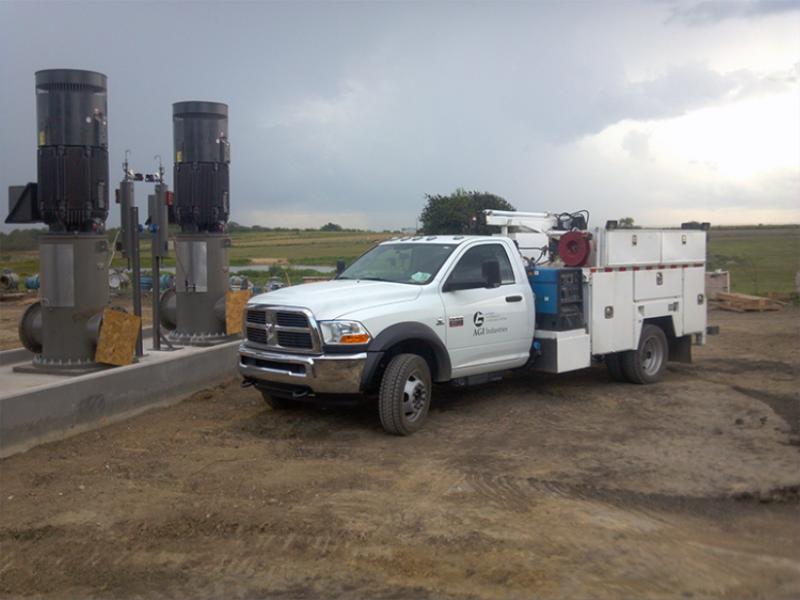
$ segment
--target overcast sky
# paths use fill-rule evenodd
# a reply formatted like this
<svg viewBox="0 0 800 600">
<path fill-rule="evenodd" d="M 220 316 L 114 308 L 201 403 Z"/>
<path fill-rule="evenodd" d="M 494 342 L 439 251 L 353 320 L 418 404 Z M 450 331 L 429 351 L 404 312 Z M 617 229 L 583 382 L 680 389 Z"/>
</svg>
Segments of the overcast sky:
<svg viewBox="0 0 800 600">
<path fill-rule="evenodd" d="M 126 149 L 135 171 L 155 172 L 159 154 L 172 184 L 172 103 L 193 100 L 228 103 L 231 150 L 231 220 L 245 225 L 317 227 L 331 221 L 346 227 L 381 230 L 413 227 L 428 194 L 449 194 L 459 187 L 498 194 L 522 211 L 591 211 L 590 226 L 627 215 L 643 226 L 673 226 L 689 219 L 724 224 L 800 222 L 800 2 L 546 2 L 180 2 L 1 1 L 0 10 L 0 217 L 8 216 L 7 187 L 36 180 L 35 71 L 62 67 L 98 71 L 108 76 L 109 149 L 112 186 L 118 188 Z M 137 183 L 136 203 L 144 208 L 153 184 Z M 119 207 L 113 204 L 108 226 L 119 225 Z"/>
</svg>

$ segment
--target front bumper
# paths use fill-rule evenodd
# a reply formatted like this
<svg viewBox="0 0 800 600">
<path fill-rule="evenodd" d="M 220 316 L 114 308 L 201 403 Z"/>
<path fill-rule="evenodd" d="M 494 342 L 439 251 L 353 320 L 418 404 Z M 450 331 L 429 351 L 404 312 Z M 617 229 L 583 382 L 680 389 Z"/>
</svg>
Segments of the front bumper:
<svg viewBox="0 0 800 600">
<path fill-rule="evenodd" d="M 242 344 L 239 348 L 239 359 L 238 370 L 245 377 L 260 381 L 308 388 L 311 392 L 321 394 L 354 394 L 360 392 L 362 376 L 367 358 L 367 352 L 354 354 L 309 356 L 280 353 L 256 349 Z"/>
</svg>

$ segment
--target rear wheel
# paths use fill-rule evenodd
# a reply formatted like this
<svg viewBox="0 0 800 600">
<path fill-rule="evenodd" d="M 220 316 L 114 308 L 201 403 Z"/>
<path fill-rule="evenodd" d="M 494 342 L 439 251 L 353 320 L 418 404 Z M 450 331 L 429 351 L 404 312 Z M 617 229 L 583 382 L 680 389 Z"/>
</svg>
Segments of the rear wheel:
<svg viewBox="0 0 800 600">
<path fill-rule="evenodd" d="M 622 363 L 622 355 L 625 353 L 612 353 L 605 355 L 604 360 L 609 374 L 616 382 L 627 382 L 628 380 L 625 375 Z"/>
<path fill-rule="evenodd" d="M 639 384 L 648 384 L 657 382 L 662 378 L 668 358 L 668 346 L 666 337 L 662 329 L 654 325 L 645 324 L 642 329 L 638 348 L 634 351 L 623 353 L 622 364 L 625 375 L 629 381 Z"/>
<path fill-rule="evenodd" d="M 383 376 L 379 396 L 379 410 L 382 425 L 387 432 L 404 436 L 412 434 L 421 428 L 426 418 L 430 402 L 431 392 L 431 377 L 427 362 L 420 356 L 413 354 L 400 354 L 391 360 Z"/>
</svg>

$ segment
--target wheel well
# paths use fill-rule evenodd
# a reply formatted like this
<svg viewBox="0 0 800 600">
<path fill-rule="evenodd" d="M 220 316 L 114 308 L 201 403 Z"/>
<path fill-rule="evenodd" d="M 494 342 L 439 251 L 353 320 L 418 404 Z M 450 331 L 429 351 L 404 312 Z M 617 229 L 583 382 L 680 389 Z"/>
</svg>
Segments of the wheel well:
<svg viewBox="0 0 800 600">
<path fill-rule="evenodd" d="M 398 342 L 383 352 L 383 356 L 376 369 L 370 383 L 370 388 L 375 389 L 380 386 L 380 382 L 389 363 L 396 356 L 406 353 L 414 354 L 423 358 L 428 365 L 431 375 L 432 381 L 440 381 L 439 364 L 434 350 L 429 343 L 423 340 L 415 339 L 408 339 Z"/>
<path fill-rule="evenodd" d="M 676 334 L 673 319 L 670 315 L 656 318 L 648 319 L 643 323 L 657 326 L 662 329 L 667 339 L 668 345 L 668 360 L 688 364 L 692 364 L 691 341 L 691 336 L 678 337 Z"/>
<path fill-rule="evenodd" d="M 653 318 L 644 320 L 644 324 L 649 324 L 657 326 L 662 329 L 662 330 L 668 339 L 676 337 L 675 329 L 672 317 L 668 316 Z"/>
</svg>

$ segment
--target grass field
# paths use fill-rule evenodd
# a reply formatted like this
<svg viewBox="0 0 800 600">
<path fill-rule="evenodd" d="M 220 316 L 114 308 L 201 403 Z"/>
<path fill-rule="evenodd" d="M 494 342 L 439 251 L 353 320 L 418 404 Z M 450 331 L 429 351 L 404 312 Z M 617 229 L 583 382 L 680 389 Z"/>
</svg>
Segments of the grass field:
<svg viewBox="0 0 800 600">
<path fill-rule="evenodd" d="M 712 229 L 709 233 L 707 252 L 707 271 L 713 271 L 718 269 L 731 272 L 731 287 L 734 292 L 757 295 L 769 292 L 796 292 L 796 275 L 800 267 L 800 226 L 789 226 L 785 227 L 759 227 Z"/>
<path fill-rule="evenodd" d="M 731 291 L 750 294 L 762 294 L 768 292 L 796 292 L 795 276 L 800 266 L 800 226 L 715 228 L 709 232 L 707 254 L 707 271 L 720 270 L 731 272 Z M 313 275 L 313 271 L 293 269 L 292 265 L 335 266 L 337 259 L 344 259 L 348 264 L 378 242 L 390 238 L 393 234 L 366 232 L 281 231 L 236 233 L 231 235 L 233 245 L 229 252 L 230 264 L 234 266 L 247 266 L 259 259 L 280 259 L 289 265 L 288 272 L 292 283 L 299 283 L 304 275 Z M 22 285 L 26 276 L 38 273 L 39 259 L 37 250 L 7 252 L 0 249 L 0 268 L 12 268 L 19 276 Z M 264 284 L 273 274 L 285 279 L 284 271 L 278 266 L 270 271 L 245 273 L 255 283 Z M 141 267 L 145 271 L 151 267 L 150 241 L 142 238 L 141 251 Z M 116 253 L 111 267 L 126 267 L 128 262 Z M 164 266 L 175 267 L 174 255 L 164 261 Z"/>
<path fill-rule="evenodd" d="M 236 234 L 232 236 L 233 244 L 230 253 L 231 265 L 247 265 L 254 259 L 285 259 L 289 264 L 300 265 L 314 265 L 335 266 L 338 259 L 344 259 L 348 264 L 365 252 L 377 242 L 391 238 L 392 234 L 337 232 L 260 232 L 254 233 Z"/>
</svg>

